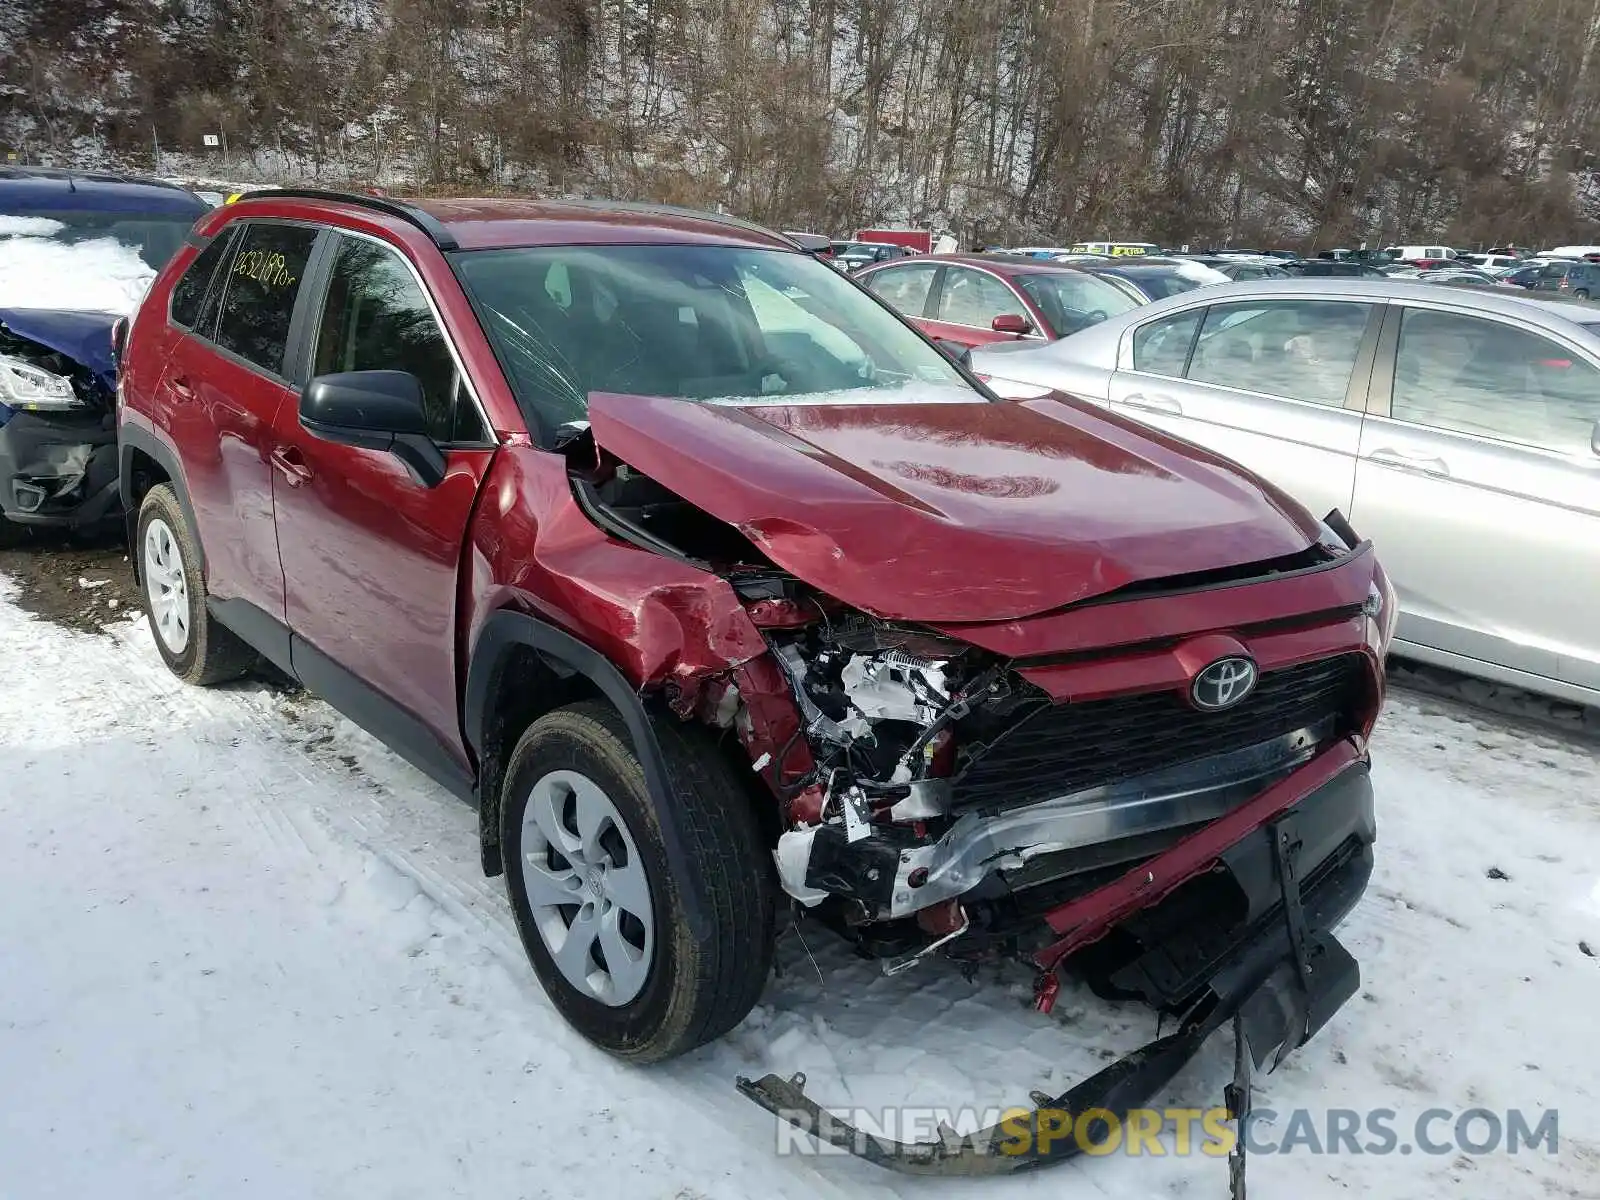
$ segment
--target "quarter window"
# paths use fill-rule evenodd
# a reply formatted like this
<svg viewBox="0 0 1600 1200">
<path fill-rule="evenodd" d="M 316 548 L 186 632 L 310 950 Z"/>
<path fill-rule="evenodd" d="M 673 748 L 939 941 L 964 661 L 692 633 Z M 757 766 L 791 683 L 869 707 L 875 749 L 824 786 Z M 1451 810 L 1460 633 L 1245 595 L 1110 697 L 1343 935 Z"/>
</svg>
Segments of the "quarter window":
<svg viewBox="0 0 1600 1200">
<path fill-rule="evenodd" d="M 938 266 L 918 264 L 879 271 L 867 277 L 865 281 L 870 289 L 892 307 L 906 316 L 923 317 L 928 297 Z"/>
<path fill-rule="evenodd" d="M 1203 311 L 1192 310 L 1140 326 L 1135 332 L 1133 344 L 1133 361 L 1135 370 L 1175 378 L 1182 377 Z"/>
<path fill-rule="evenodd" d="M 1342 407 L 1373 306 L 1335 301 L 1287 301 L 1220 304 L 1209 308 L 1186 375 L 1191 380 L 1335 407 Z"/>
<path fill-rule="evenodd" d="M 1553 340 L 1493 320 L 1409 308 L 1403 314 L 1397 350 L 1391 409 L 1392 418 L 1438 429 L 1494 438 L 1568 453 L 1589 454 L 1593 427 L 1600 418 L 1600 370 Z"/>
<path fill-rule="evenodd" d="M 311 227 L 251 222 L 245 226 L 224 282 L 215 342 L 273 375 L 282 375 L 293 309 L 318 231 Z"/>
<path fill-rule="evenodd" d="M 444 336 L 413 274 L 395 252 L 365 239 L 341 237 L 319 326 L 313 374 L 369 370 L 396 370 L 411 373 L 421 383 L 430 437 L 444 443 L 481 440 L 485 433 L 471 400 L 465 393 Z"/>
<path fill-rule="evenodd" d="M 1025 314 L 1024 304 L 995 277 L 976 271 L 947 267 L 939 301 L 937 319 L 949 323 L 988 328 L 995 317 L 1004 314 Z"/>
<path fill-rule="evenodd" d="M 218 267 L 225 257 L 234 231 L 230 228 L 215 237 L 190 264 L 173 288 L 169 310 L 172 322 L 186 328 L 208 330 L 215 313 L 215 302 L 208 307 L 205 320 L 201 319 L 202 309 Z"/>
</svg>

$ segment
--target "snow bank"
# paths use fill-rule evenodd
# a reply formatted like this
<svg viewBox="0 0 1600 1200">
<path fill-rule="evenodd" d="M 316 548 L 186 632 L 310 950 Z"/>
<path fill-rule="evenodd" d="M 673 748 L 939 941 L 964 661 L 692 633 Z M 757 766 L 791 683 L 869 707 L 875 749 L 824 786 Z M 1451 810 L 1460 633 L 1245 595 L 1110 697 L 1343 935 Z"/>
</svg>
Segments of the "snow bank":
<svg viewBox="0 0 1600 1200">
<path fill-rule="evenodd" d="M 36 236 L 9 236 L 0 241 L 0 307 L 131 313 L 138 305 L 155 274 L 134 248 L 108 237 L 68 245 Z M 41 218 L 0 217 L 0 234 L 21 232 L 7 227 L 22 220 L 52 225 L 58 224 Z M 46 230 L 28 230 L 39 234 Z"/>
<path fill-rule="evenodd" d="M 48 237 L 58 233 L 67 227 L 64 224 L 49 218 L 0 214 L 0 236 L 12 236 L 17 235 L 41 237 Z"/>
</svg>

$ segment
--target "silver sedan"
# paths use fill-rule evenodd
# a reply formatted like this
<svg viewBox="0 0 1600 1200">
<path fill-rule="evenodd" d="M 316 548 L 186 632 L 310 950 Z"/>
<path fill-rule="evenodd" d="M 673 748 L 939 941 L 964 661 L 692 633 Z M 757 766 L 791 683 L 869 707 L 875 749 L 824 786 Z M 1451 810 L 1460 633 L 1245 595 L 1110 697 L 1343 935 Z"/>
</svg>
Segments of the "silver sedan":
<svg viewBox="0 0 1600 1200">
<path fill-rule="evenodd" d="M 1008 343 L 974 350 L 971 364 L 1000 395 L 1026 400 L 1050 389 L 1071 393 L 1220 453 L 1280 486 L 1320 515 L 1337 508 L 1360 534 L 1373 540 L 1402 601 L 1397 653 L 1585 704 L 1600 705 L 1600 307 L 1510 293 L 1407 282 L 1318 279 L 1229 284 L 1192 292 L 1140 308 L 1052 344 Z"/>
</svg>

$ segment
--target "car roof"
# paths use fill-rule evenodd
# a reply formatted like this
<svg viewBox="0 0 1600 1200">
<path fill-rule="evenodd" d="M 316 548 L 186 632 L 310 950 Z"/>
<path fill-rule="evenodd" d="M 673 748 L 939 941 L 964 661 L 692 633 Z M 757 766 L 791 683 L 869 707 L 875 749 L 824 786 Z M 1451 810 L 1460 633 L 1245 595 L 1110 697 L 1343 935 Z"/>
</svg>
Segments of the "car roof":
<svg viewBox="0 0 1600 1200">
<path fill-rule="evenodd" d="M 191 191 L 163 181 L 128 175 L 74 171 L 56 168 L 0 166 L 0 211 L 46 213 L 53 211 L 115 211 L 195 216 L 212 207 Z"/>
<path fill-rule="evenodd" d="M 1342 277 L 1319 277 L 1263 280 L 1212 286 L 1191 290 L 1138 310 L 1140 323 L 1167 309 L 1179 309 L 1198 302 L 1225 303 L 1237 300 L 1277 298 L 1384 300 L 1422 297 L 1440 303 L 1471 307 L 1488 313 L 1527 318 L 1546 324 L 1553 317 L 1569 323 L 1582 324 L 1576 314 L 1580 310 L 1589 312 L 1600 325 L 1600 305 L 1590 305 L 1578 300 L 1537 297 L 1508 288 L 1437 285 L 1415 280 Z"/>
<path fill-rule="evenodd" d="M 401 201 L 444 226 L 462 249 L 584 244 L 693 243 L 795 250 L 794 244 L 778 233 L 732 217 L 661 206 L 612 201 L 497 198 L 462 198 L 454 199 L 416 199 Z"/>
</svg>

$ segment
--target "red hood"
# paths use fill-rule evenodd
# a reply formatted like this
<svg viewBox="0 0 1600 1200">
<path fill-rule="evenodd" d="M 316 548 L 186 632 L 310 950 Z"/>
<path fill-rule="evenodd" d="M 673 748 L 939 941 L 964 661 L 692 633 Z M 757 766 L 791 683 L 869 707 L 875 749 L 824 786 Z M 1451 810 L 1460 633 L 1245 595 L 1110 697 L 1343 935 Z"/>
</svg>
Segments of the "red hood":
<svg viewBox="0 0 1600 1200">
<path fill-rule="evenodd" d="M 590 397 L 590 427 L 600 446 L 717 518 L 736 526 L 786 571 L 846 603 L 878 616 L 925 622 L 1001 621 L 1037 614 L 1139 581 L 1274 558 L 1302 551 L 1316 538 L 1317 524 L 1304 511 L 1225 461 L 1084 404 L 1051 400 L 1018 403 L 843 403 L 743 406 L 597 393 Z"/>
</svg>

